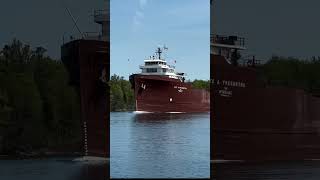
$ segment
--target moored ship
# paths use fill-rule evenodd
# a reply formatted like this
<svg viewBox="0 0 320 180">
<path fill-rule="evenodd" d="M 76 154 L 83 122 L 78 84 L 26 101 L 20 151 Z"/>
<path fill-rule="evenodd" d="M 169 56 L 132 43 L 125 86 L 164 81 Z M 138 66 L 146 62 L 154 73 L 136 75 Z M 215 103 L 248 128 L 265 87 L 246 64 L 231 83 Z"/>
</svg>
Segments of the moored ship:
<svg viewBox="0 0 320 180">
<path fill-rule="evenodd" d="M 161 113 L 174 112 L 210 112 L 210 94 L 208 90 L 202 89 L 197 89 L 192 87 L 192 83 L 185 81 L 185 74 L 183 73 L 176 72 L 175 67 L 167 64 L 167 61 L 161 57 L 161 53 L 167 48 L 157 48 L 156 56 L 152 56 L 148 59 L 144 60 L 144 65 L 140 65 L 141 73 L 134 74 L 130 75 L 129 79 L 133 89 L 134 89 L 134 93 L 136 102 L 136 111 L 155 112 Z"/>
</svg>

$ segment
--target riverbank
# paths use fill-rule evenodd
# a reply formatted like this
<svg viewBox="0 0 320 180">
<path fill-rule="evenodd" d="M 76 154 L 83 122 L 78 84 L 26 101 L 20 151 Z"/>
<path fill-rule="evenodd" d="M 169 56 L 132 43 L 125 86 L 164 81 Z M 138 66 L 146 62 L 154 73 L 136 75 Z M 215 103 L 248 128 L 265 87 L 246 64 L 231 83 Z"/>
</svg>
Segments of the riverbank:
<svg viewBox="0 0 320 180">
<path fill-rule="evenodd" d="M 15 160 L 32 159 L 43 159 L 54 158 L 63 157 L 67 157 L 71 158 L 74 157 L 74 158 L 83 156 L 84 154 L 80 152 L 53 152 L 49 151 L 47 152 L 36 152 L 24 153 L 14 154 L 16 155 L 8 154 L 0 154 L 0 160 Z"/>
</svg>

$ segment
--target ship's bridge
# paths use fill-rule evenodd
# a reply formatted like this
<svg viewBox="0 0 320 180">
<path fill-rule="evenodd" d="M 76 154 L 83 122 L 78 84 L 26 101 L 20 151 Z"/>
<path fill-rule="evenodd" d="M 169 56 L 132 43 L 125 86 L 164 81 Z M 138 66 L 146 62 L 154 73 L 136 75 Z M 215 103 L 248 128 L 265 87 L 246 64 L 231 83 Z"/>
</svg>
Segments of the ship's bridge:
<svg viewBox="0 0 320 180">
<path fill-rule="evenodd" d="M 212 34 L 210 39 L 211 49 L 210 47 L 211 54 L 216 55 L 224 56 L 226 59 L 226 60 L 230 62 L 233 53 L 238 51 L 239 50 L 245 50 L 245 39 L 237 36 L 224 36 Z"/>
<path fill-rule="evenodd" d="M 162 51 L 159 47 L 156 52 L 157 56 L 158 57 L 152 56 L 148 57 L 150 58 L 144 60 L 144 65 L 140 65 L 139 68 L 143 71 L 139 74 L 148 75 L 157 75 L 168 76 L 171 78 L 180 79 L 184 79 L 185 74 L 184 73 L 180 73 L 175 71 L 175 66 L 169 65 L 167 64 L 166 60 L 162 59 L 161 56 Z"/>
</svg>

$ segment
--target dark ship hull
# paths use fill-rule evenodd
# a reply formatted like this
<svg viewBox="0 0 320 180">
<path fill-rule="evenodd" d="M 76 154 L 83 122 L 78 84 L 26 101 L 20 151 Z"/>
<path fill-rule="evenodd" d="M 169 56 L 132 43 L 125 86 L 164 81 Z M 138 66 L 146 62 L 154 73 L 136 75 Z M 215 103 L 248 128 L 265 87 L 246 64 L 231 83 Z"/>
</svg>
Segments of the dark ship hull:
<svg viewBox="0 0 320 180">
<path fill-rule="evenodd" d="M 251 67 L 241 67 L 228 64 L 223 56 L 215 55 L 211 54 L 211 77 L 212 81 L 211 86 L 211 106 L 212 110 L 211 121 L 211 160 L 235 160 L 254 161 L 277 160 L 297 160 L 320 159 L 320 97 L 307 93 L 302 90 L 291 88 L 269 87 L 258 82 L 255 68 Z"/>
<path fill-rule="evenodd" d="M 186 83 L 174 78 L 169 78 L 168 76 L 146 75 L 134 74 L 129 77 L 132 87 L 134 91 L 136 102 L 136 111 L 156 112 L 160 113 L 171 112 L 210 112 L 210 95 L 209 91 L 202 89 L 196 89 L 192 88 L 191 83 Z"/>
<path fill-rule="evenodd" d="M 105 82 L 109 81 L 110 57 L 109 52 L 110 42 L 95 40 L 85 40 L 81 39 L 72 41 L 65 44 L 61 48 L 62 55 L 61 59 L 69 73 L 70 80 L 70 84 L 74 86 L 80 98 L 81 111 L 82 133 L 81 151 L 83 152 L 82 156 L 91 156 L 107 158 L 110 158 L 109 149 L 109 121 L 110 117 L 109 112 L 109 88 L 107 84 L 102 81 L 103 77 Z"/>
</svg>

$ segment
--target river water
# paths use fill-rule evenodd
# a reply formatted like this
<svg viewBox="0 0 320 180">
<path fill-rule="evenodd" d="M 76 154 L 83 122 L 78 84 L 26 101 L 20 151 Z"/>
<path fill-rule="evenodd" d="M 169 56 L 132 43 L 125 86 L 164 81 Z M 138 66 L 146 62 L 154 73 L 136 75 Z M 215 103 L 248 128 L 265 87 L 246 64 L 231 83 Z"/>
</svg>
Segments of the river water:
<svg viewBox="0 0 320 180">
<path fill-rule="evenodd" d="M 114 178 L 210 178 L 210 117 L 209 113 L 193 114 L 184 113 L 172 114 L 137 113 L 131 112 L 111 113 L 110 134 L 110 175 Z"/>
<path fill-rule="evenodd" d="M 245 163 L 236 162 L 228 163 L 218 163 L 212 164 L 212 177 L 217 180 L 235 180 L 239 179 L 248 180 L 305 180 L 316 180 L 320 179 L 320 161 L 293 161 L 289 162 L 267 162 Z"/>
<path fill-rule="evenodd" d="M 108 179 L 109 175 L 113 178 L 209 178 L 210 172 L 209 162 L 210 156 L 210 131 L 209 114 L 138 114 L 130 112 L 121 112 L 117 113 L 111 113 L 111 119 L 110 123 L 111 127 L 111 147 L 111 156 L 110 163 L 100 162 L 90 162 L 76 161 L 71 157 L 22 160 L 0 160 L 0 180 L 71 180 L 104 180 Z M 241 162 L 217 163 L 211 164 L 211 174 L 214 179 L 221 180 L 245 179 L 260 180 L 286 179 L 295 180 L 318 180 L 320 177 L 320 161 L 301 161 L 298 162 L 239 163 Z"/>
<path fill-rule="evenodd" d="M 94 180 L 106 180 L 109 175 L 109 164 L 105 162 L 94 162 L 74 161 L 75 158 L 65 157 L 59 158 L 34 159 L 22 160 L 0 160 L 0 180 Z"/>
</svg>

